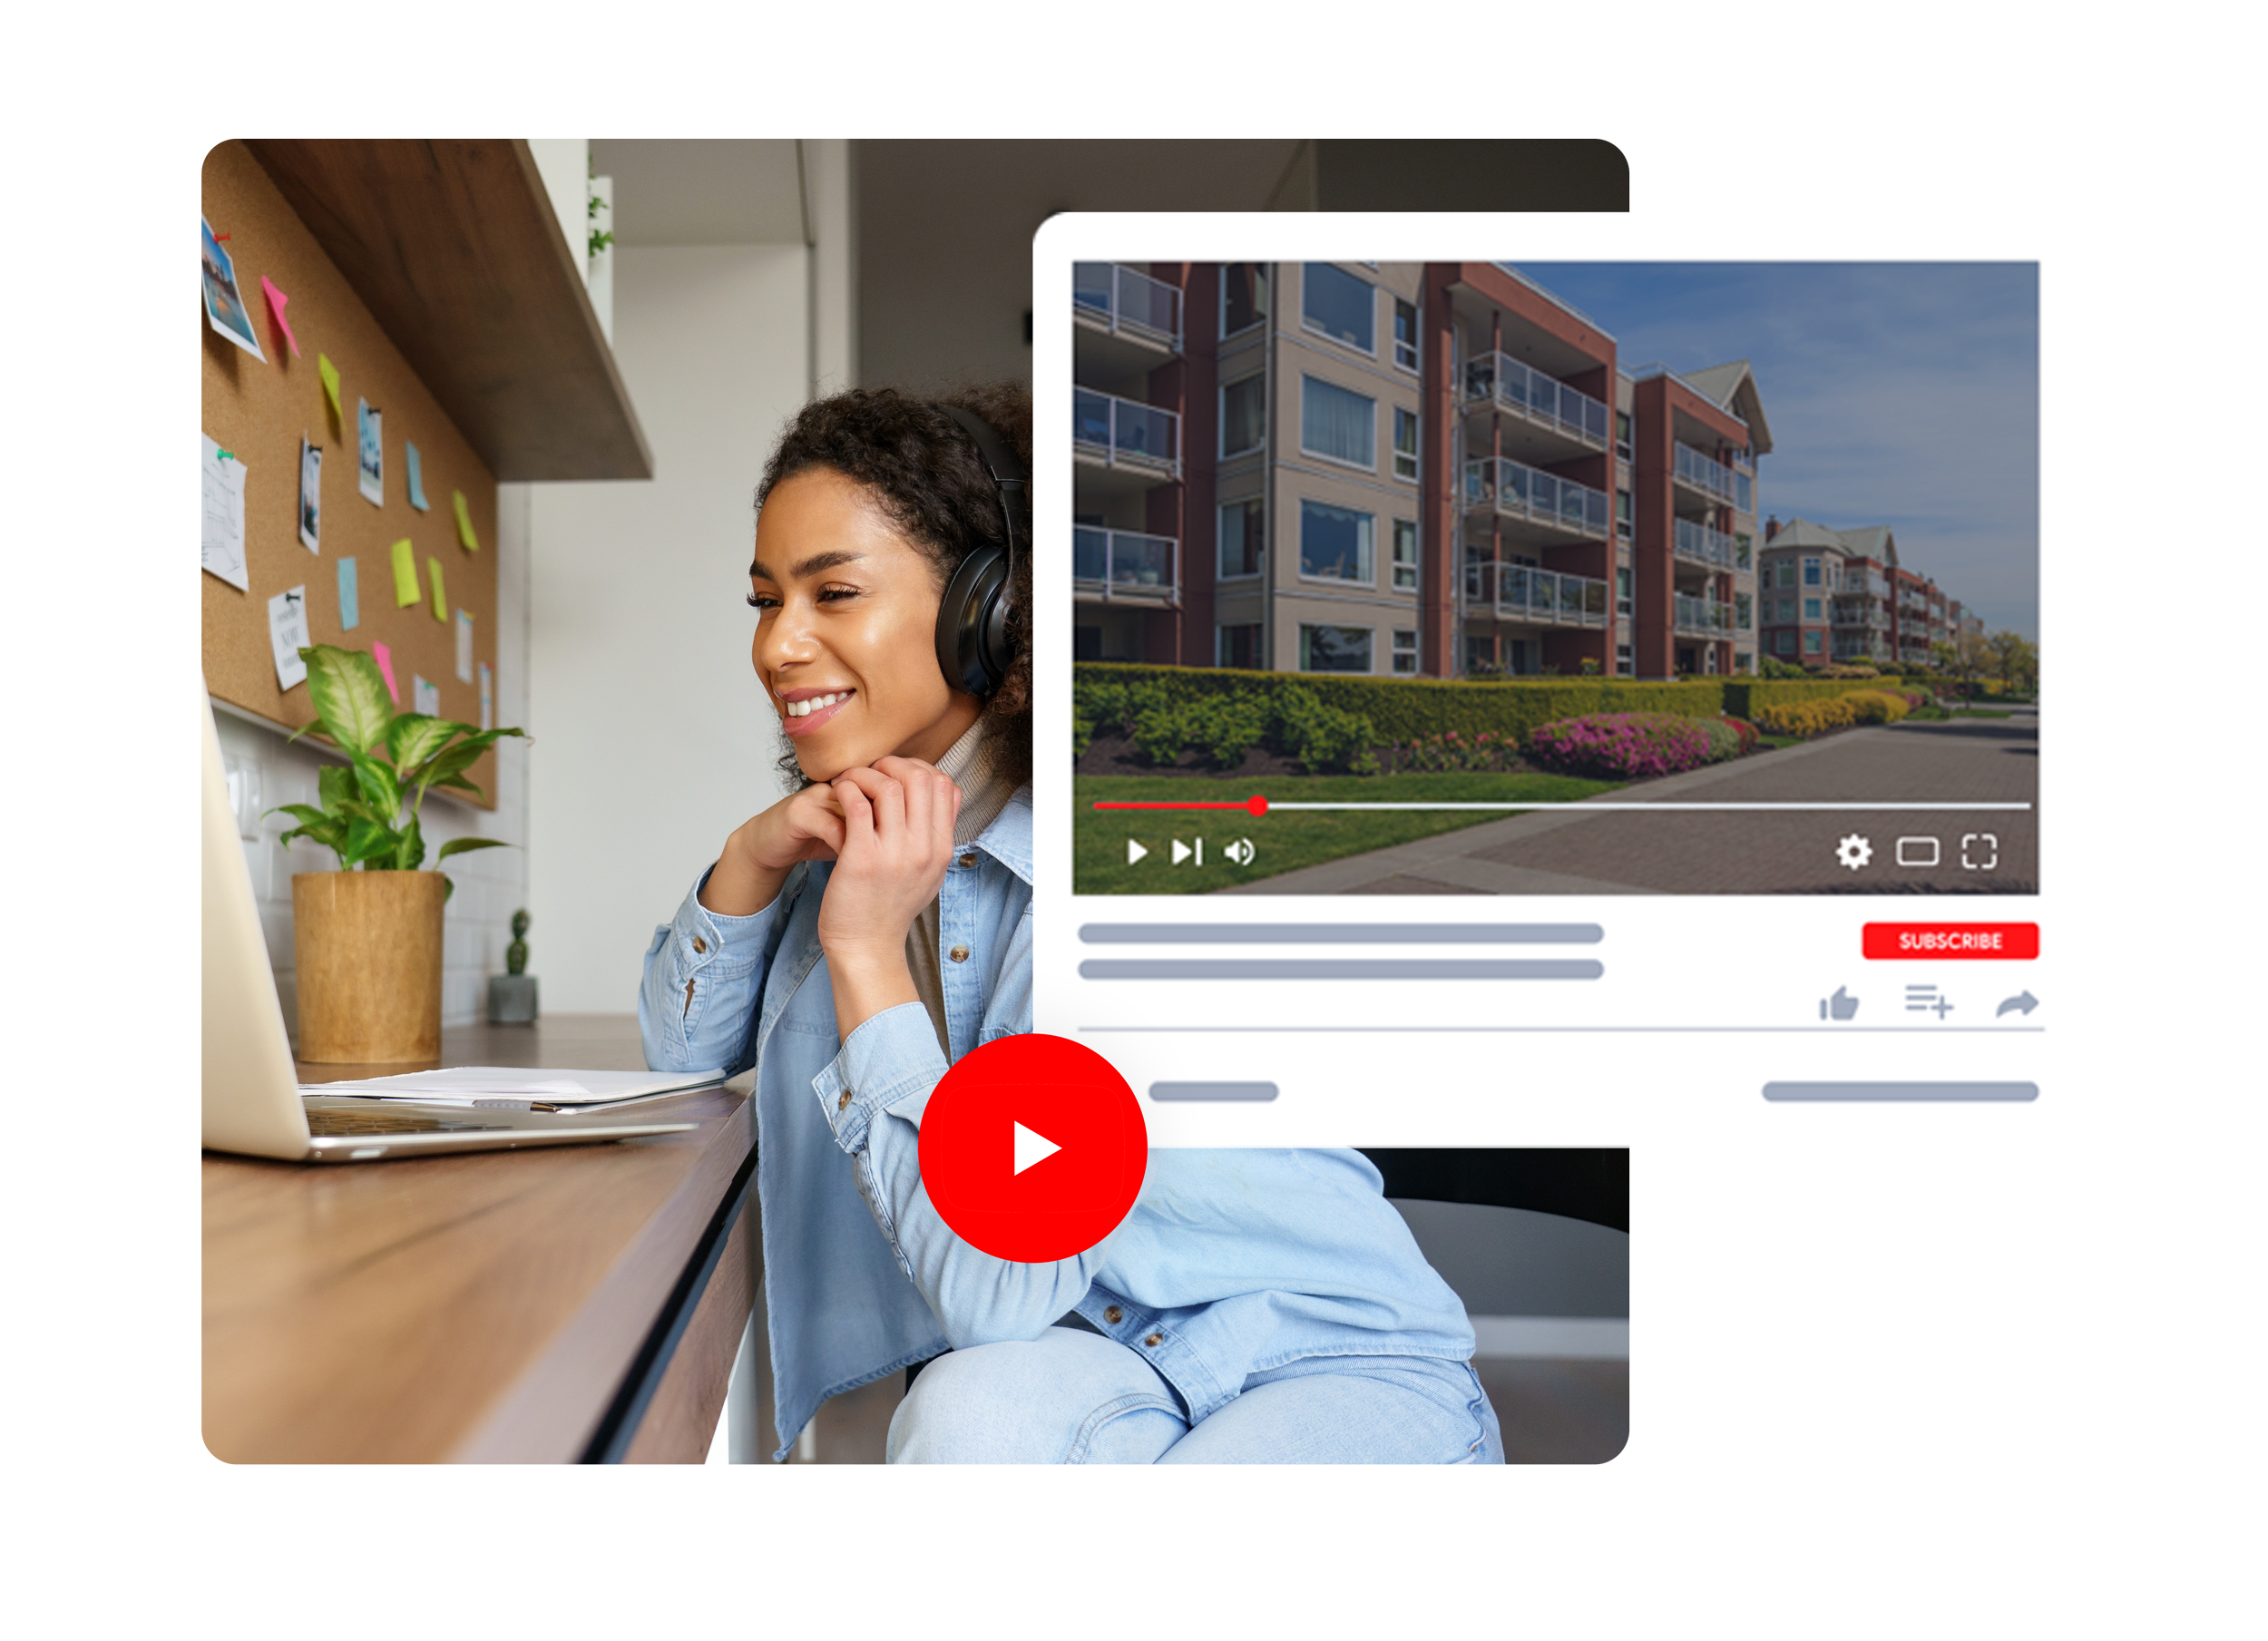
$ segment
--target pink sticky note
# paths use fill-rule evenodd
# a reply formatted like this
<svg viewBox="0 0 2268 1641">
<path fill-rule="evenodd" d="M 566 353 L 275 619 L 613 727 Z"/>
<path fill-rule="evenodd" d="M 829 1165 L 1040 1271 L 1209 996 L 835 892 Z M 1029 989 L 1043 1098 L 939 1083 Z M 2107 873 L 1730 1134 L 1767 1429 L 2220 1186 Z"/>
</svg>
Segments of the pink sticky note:
<svg viewBox="0 0 2268 1641">
<path fill-rule="evenodd" d="M 259 282 L 277 324 L 281 330 L 293 356 L 298 357 L 300 352 L 284 311 L 289 298 L 273 284 L 264 274 Z"/>
<path fill-rule="evenodd" d="M 392 666 L 389 647 L 382 642 L 373 642 L 372 652 L 386 681 L 390 696 L 396 704 L 399 704 L 399 689 Z"/>
</svg>

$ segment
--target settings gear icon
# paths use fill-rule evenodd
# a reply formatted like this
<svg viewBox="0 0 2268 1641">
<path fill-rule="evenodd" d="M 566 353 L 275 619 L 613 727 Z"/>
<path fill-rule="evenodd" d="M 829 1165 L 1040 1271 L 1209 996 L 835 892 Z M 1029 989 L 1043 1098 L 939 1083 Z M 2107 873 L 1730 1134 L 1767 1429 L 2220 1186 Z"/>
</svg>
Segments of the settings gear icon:
<svg viewBox="0 0 2268 1641">
<path fill-rule="evenodd" d="M 1872 858 L 1872 851 L 1871 844 L 1865 836 L 1853 834 L 1842 838 L 1836 847 L 1837 859 L 1842 865 L 1855 872 L 1866 865 Z"/>
</svg>

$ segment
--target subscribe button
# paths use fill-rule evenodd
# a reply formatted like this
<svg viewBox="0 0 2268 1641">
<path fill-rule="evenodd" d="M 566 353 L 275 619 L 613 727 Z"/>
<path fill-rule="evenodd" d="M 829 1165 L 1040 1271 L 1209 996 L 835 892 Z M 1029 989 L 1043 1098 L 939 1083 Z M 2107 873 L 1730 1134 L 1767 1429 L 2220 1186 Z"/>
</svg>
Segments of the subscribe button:
<svg viewBox="0 0 2268 1641">
<path fill-rule="evenodd" d="M 1981 960 L 2017 961 L 2036 959 L 2038 953 L 2038 924 L 2027 923 L 1882 923 L 1863 925 L 1862 953 L 1869 960 Z"/>
</svg>

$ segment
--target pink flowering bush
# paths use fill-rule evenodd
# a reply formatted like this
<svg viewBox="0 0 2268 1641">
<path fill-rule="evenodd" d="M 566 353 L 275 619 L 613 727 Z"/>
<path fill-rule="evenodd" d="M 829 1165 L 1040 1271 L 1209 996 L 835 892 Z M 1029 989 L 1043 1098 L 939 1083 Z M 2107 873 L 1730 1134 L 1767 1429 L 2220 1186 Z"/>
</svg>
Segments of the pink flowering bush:
<svg viewBox="0 0 2268 1641">
<path fill-rule="evenodd" d="M 1556 773 L 1625 780 L 1644 779 L 1681 773 L 1739 755 L 1740 736 L 1725 721 L 1642 712 L 1598 714 L 1559 720 L 1540 727 L 1531 737 L 1526 753 L 1530 762 Z"/>
<path fill-rule="evenodd" d="M 1513 734 L 1481 731 L 1470 736 L 1452 730 L 1398 742 L 1389 748 L 1390 767 L 1398 771 L 1449 772 L 1507 770 L 1517 762 L 1517 740 Z"/>
</svg>

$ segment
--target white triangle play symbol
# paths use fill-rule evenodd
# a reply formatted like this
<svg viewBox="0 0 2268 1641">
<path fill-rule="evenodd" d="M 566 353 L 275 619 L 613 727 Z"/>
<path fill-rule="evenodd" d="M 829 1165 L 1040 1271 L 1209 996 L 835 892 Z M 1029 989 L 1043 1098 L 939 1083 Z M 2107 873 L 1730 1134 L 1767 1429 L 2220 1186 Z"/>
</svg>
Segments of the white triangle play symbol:
<svg viewBox="0 0 2268 1641">
<path fill-rule="evenodd" d="M 1149 852 L 1147 848 L 1137 840 L 1128 839 L 1127 853 L 1128 864 L 1135 864 L 1146 856 Z"/>
<path fill-rule="evenodd" d="M 1019 1175 L 1062 1148 L 1019 1123 L 1013 1123 L 1013 1175 Z"/>
</svg>

